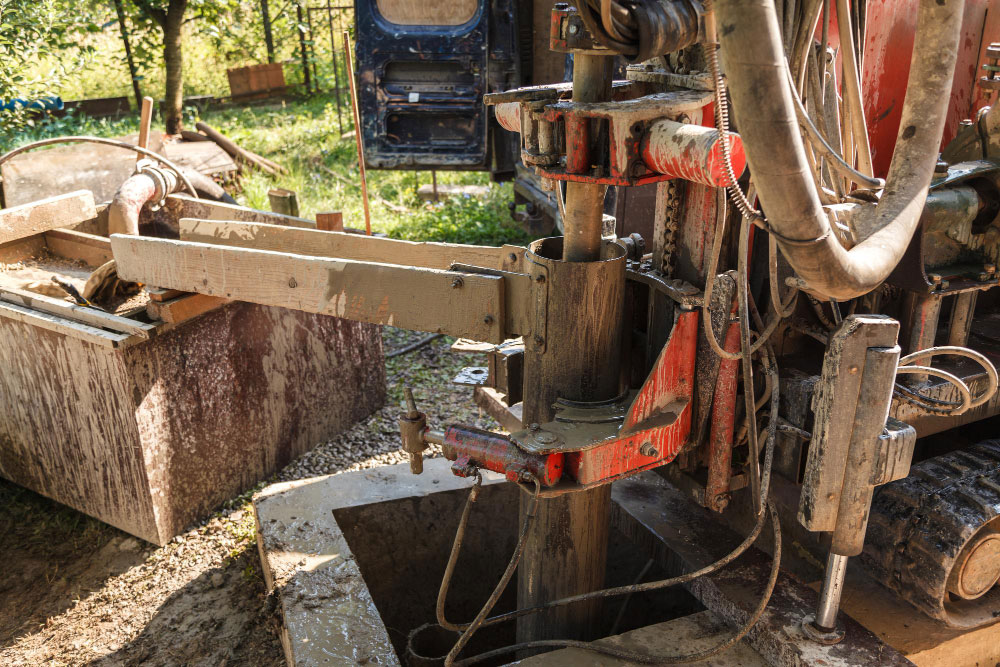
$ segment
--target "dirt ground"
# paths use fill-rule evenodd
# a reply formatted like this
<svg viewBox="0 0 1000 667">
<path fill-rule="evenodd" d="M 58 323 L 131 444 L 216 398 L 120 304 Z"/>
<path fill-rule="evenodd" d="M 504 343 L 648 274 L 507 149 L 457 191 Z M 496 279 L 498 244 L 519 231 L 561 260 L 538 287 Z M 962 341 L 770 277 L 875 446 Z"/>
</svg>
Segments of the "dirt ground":
<svg viewBox="0 0 1000 667">
<path fill-rule="evenodd" d="M 249 504 L 252 491 L 227 503 L 218 512 L 160 549 L 6 481 L 0 479 L 0 559 L 4 572 L 0 579 L 0 665 L 163 665 L 219 667 L 238 665 L 264 666 L 285 664 L 278 634 L 280 618 L 273 598 L 266 592 L 254 539 L 254 523 Z M 386 407 L 355 427 L 297 459 L 269 481 L 283 481 L 402 462 L 396 424 L 403 385 L 412 387 L 430 422 L 459 421 L 488 429 L 497 425 L 473 405 L 469 388 L 452 385 L 450 381 L 463 365 L 485 365 L 485 357 L 450 353 L 448 340 L 439 338 L 420 350 L 386 361 L 390 398 Z M 386 328 L 384 338 L 387 352 L 423 337 L 419 334 Z"/>
</svg>

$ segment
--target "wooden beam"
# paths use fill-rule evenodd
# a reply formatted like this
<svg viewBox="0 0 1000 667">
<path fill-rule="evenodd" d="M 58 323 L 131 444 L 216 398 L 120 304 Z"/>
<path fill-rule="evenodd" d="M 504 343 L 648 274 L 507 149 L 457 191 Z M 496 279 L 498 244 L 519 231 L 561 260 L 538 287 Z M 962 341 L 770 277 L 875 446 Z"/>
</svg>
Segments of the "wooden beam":
<svg viewBox="0 0 1000 667">
<path fill-rule="evenodd" d="M 186 294 L 178 297 L 164 301 L 151 300 L 147 305 L 146 311 L 150 318 L 174 324 L 189 320 L 216 309 L 230 302 L 225 298 L 200 294 Z"/>
<path fill-rule="evenodd" d="M 113 258 L 109 239 L 105 237 L 72 230 L 57 229 L 45 232 L 44 236 L 46 245 L 53 254 L 69 259 L 82 261 L 87 265 L 97 267 L 105 263 Z"/>
<path fill-rule="evenodd" d="M 13 320 L 68 336 L 81 339 L 88 342 L 105 347 L 114 348 L 125 345 L 132 337 L 126 334 L 108 332 L 103 329 L 76 322 L 51 314 L 0 300 L 0 319 L 4 318 Z"/>
<path fill-rule="evenodd" d="M 255 223 L 213 221 L 184 218 L 180 220 L 180 238 L 185 241 L 277 251 L 317 257 L 337 258 L 447 270 L 454 264 L 464 264 L 499 270 L 518 271 L 525 249 L 517 246 L 497 247 L 410 241 Z"/>
<path fill-rule="evenodd" d="M 178 219 L 186 217 L 213 220 L 241 221 L 266 223 L 284 226 L 308 228 L 315 228 L 316 224 L 314 220 L 254 209 L 226 203 L 193 198 L 188 195 L 178 193 L 166 196 L 166 206 Z"/>
<path fill-rule="evenodd" d="M 93 195 L 90 191 L 82 190 L 62 195 L 56 196 L 9 208 L 0 210 L 0 243 L 5 243 L 60 227 L 66 227 L 86 221 L 96 217 L 97 213 Z"/>
<path fill-rule="evenodd" d="M 155 326 L 97 310 L 93 308 L 78 306 L 69 302 L 25 290 L 10 288 L 0 288 L 0 301 L 6 302 L 56 315 L 71 320 L 99 328 L 103 328 L 137 337 L 141 339 L 148 339 Z"/>
<path fill-rule="evenodd" d="M 336 316 L 361 321 L 499 343 L 505 340 L 504 281 L 502 277 L 281 253 L 263 250 L 121 235 L 110 237 L 120 278 L 168 288 Z"/>
<path fill-rule="evenodd" d="M 150 338 L 150 333 L 155 330 L 155 326 L 147 323 L 140 322 L 92 308 L 80 306 L 70 302 L 26 290 L 11 288 L 0 288 L 0 301 L 7 302 L 45 312 L 88 325 L 134 336 L 144 340 Z"/>
</svg>

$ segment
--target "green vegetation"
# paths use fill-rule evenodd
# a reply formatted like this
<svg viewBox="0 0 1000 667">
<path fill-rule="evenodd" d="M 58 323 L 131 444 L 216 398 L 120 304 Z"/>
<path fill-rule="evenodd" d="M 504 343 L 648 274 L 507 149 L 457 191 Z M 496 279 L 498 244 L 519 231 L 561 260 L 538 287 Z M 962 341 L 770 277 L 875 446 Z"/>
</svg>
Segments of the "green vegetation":
<svg viewBox="0 0 1000 667">
<path fill-rule="evenodd" d="M 287 167 L 288 173 L 274 178 L 260 172 L 250 172 L 228 187 L 240 203 L 254 208 L 269 209 L 267 190 L 280 187 L 298 192 L 301 216 L 310 217 L 321 211 L 343 211 L 346 226 L 364 228 L 364 220 L 360 188 L 335 178 L 334 173 L 354 184 L 359 182 L 355 141 L 352 136 L 342 137 L 333 96 L 321 95 L 305 100 L 236 108 L 225 108 L 201 113 L 193 107 L 185 109 L 186 123 L 203 120 L 245 147 Z M 429 172 L 368 170 L 373 230 L 397 238 L 493 245 L 508 243 L 522 244 L 530 241 L 518 224 L 511 220 L 507 207 L 513 196 L 510 184 L 490 184 L 489 194 L 484 199 L 456 198 L 435 203 L 420 202 L 416 193 L 418 186 L 432 181 Z M 55 119 L 28 129 L 0 143 L 3 151 L 37 138 L 70 134 L 89 134 L 99 136 L 120 136 L 138 131 L 136 117 L 114 121 L 79 118 Z M 475 172 L 438 172 L 438 184 L 489 184 L 488 174 Z M 353 126 L 345 109 L 342 129 L 348 133 Z M 382 199 L 406 211 L 402 213 L 376 201 Z M 158 116 L 153 128 L 162 129 Z"/>
</svg>

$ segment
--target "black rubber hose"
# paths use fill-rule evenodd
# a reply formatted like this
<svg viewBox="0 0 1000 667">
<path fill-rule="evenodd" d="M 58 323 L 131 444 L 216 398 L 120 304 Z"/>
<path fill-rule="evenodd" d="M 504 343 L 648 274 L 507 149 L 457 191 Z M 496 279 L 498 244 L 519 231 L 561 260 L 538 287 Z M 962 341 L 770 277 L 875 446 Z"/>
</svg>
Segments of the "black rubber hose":
<svg viewBox="0 0 1000 667">
<path fill-rule="evenodd" d="M 879 203 L 858 216 L 859 243 L 848 252 L 830 231 L 830 225 L 820 203 L 798 129 L 778 22 L 773 0 L 716 0 L 718 31 L 728 84 L 746 153 L 763 208 L 784 255 L 800 277 L 816 292 L 843 301 L 865 294 L 880 284 L 900 261 L 917 227 L 936 161 L 948 107 L 964 9 L 964 0 L 920 0 L 915 41 L 901 123 L 884 194 Z"/>
</svg>

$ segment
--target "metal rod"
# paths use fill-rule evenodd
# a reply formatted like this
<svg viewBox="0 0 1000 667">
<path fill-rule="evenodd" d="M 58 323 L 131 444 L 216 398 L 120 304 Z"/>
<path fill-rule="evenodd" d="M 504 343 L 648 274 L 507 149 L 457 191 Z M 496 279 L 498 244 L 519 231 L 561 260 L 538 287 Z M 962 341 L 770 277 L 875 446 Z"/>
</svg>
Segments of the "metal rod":
<svg viewBox="0 0 1000 667">
<path fill-rule="evenodd" d="M 563 261 L 591 261 L 600 259 L 603 221 L 603 206 L 606 186 L 588 183 L 568 182 L 566 189 L 566 214 L 564 220 L 564 238 Z M 612 59 L 605 56 L 583 55 L 576 52 L 574 56 L 573 77 L 573 102 L 601 102 L 610 99 L 611 86 L 610 65 Z M 591 128 L 590 137 L 597 137 L 598 133 Z"/>
<path fill-rule="evenodd" d="M 354 71 L 349 32 L 344 29 L 343 36 L 345 51 L 345 60 L 350 89 L 353 115 L 355 127 L 355 133 L 359 164 L 362 195 L 362 201 L 364 213 L 366 234 L 371 236 L 371 228 L 370 211 L 366 179 L 365 163 L 359 107 Z"/>
<path fill-rule="evenodd" d="M 953 304 L 948 335 L 948 345 L 962 347 L 966 346 L 971 328 L 978 292 L 964 292 L 955 296 Z"/>
<path fill-rule="evenodd" d="M 815 625 L 820 629 L 826 631 L 833 631 L 836 627 L 836 620 L 839 609 L 849 557 L 836 554 L 831 552 L 828 556 L 827 565 L 816 614 Z"/>
<path fill-rule="evenodd" d="M 149 138 L 149 134 L 151 127 L 151 123 L 153 107 L 153 98 L 147 96 L 141 99 L 139 132 L 138 136 L 137 145 L 141 148 L 148 149 Z"/>
</svg>

